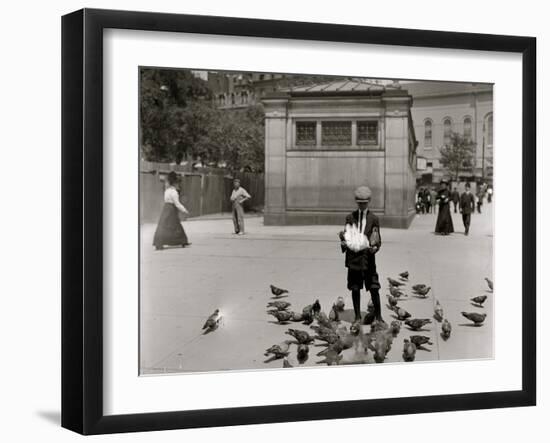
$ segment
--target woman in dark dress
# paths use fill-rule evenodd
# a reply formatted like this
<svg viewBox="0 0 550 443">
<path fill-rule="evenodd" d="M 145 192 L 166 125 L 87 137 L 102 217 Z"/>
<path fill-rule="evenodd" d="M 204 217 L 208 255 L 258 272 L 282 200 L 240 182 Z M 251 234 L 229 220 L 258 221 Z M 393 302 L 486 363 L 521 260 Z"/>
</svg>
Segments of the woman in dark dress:
<svg viewBox="0 0 550 443">
<path fill-rule="evenodd" d="M 437 194 L 436 201 L 439 206 L 439 211 L 436 223 L 435 230 L 435 234 L 447 235 L 454 232 L 454 229 L 451 215 L 450 206 L 451 197 L 448 188 L 448 184 L 445 180 L 441 182 L 441 187 Z"/>
<path fill-rule="evenodd" d="M 168 185 L 164 194 L 164 205 L 154 236 L 153 244 L 157 250 L 163 249 L 165 245 L 178 245 L 184 247 L 190 245 L 188 239 L 180 221 L 178 212 L 180 211 L 185 214 L 189 214 L 187 210 L 179 201 L 179 194 L 175 187 L 178 182 L 178 175 L 172 171 L 167 175 L 167 181 Z"/>
</svg>

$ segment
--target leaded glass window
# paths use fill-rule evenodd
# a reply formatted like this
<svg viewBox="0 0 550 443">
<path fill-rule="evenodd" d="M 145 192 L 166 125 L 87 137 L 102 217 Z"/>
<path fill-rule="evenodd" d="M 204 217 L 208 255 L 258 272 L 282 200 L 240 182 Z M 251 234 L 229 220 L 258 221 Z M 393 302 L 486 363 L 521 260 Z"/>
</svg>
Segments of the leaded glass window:
<svg viewBox="0 0 550 443">
<path fill-rule="evenodd" d="M 304 146 L 316 146 L 316 122 L 296 122 L 296 145 Z"/>
<path fill-rule="evenodd" d="M 322 146 L 351 146 L 352 142 L 351 127 L 351 121 L 328 121 L 326 122 L 322 122 Z"/>
<path fill-rule="evenodd" d="M 464 120 L 464 124 L 463 135 L 465 140 L 470 141 L 472 138 L 472 122 L 470 118 L 468 117 L 467 116 Z"/>
<path fill-rule="evenodd" d="M 357 124 L 357 145 L 374 145 L 378 144 L 378 121 L 358 121 Z"/>
<path fill-rule="evenodd" d="M 429 119 L 425 121 L 424 134 L 424 146 L 427 147 L 432 147 L 432 123 Z"/>
<path fill-rule="evenodd" d="M 448 119 L 445 119 L 443 123 L 444 129 L 444 144 L 446 145 L 450 144 L 451 140 L 452 128 L 452 124 L 451 120 L 447 118 Z"/>
</svg>

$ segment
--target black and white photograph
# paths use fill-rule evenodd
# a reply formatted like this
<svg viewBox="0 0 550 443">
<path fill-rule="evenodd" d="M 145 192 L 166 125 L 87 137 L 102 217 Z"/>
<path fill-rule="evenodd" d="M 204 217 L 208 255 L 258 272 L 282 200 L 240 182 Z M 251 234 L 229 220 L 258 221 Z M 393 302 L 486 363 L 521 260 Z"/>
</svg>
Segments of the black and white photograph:
<svg viewBox="0 0 550 443">
<path fill-rule="evenodd" d="M 493 359 L 495 347 L 493 265 L 494 207 L 499 197 L 494 177 L 493 108 L 493 83 L 482 83 L 351 77 L 308 74 L 236 71 L 178 67 L 139 66 L 139 193 L 139 374 L 143 376 L 221 371 L 286 370 L 311 367 Z"/>
</svg>

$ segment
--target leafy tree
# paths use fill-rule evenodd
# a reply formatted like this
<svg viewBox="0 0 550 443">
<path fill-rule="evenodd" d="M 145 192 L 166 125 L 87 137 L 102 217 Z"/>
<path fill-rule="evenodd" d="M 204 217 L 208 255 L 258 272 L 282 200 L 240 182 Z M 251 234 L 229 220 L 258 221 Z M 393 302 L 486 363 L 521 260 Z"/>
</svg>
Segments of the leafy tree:
<svg viewBox="0 0 550 443">
<path fill-rule="evenodd" d="M 249 106 L 243 110 L 220 110 L 213 104 L 211 91 L 204 80 L 195 77 L 187 70 L 168 70 L 145 68 L 141 70 L 141 104 L 140 108 L 142 157 L 146 160 L 151 161 L 180 163 L 184 158 L 200 159 L 203 164 L 215 164 L 224 163 L 231 172 L 244 171 L 262 172 L 264 168 L 264 114 L 262 105 Z"/>
<path fill-rule="evenodd" d="M 474 165 L 474 156 L 475 144 L 469 139 L 463 137 L 460 133 L 452 132 L 449 143 L 440 148 L 440 162 L 443 167 L 447 169 L 450 175 L 457 181 L 460 171 L 471 171 Z"/>
</svg>

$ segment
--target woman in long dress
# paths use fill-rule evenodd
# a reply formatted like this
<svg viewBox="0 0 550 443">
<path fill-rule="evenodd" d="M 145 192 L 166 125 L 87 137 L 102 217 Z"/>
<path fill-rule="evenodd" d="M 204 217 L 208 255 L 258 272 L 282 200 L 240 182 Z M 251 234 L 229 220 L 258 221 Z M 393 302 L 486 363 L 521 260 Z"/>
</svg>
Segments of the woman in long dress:
<svg viewBox="0 0 550 443">
<path fill-rule="evenodd" d="M 436 223 L 435 230 L 435 234 L 447 235 L 454 232 L 454 228 L 449 204 L 451 200 L 450 193 L 448 189 L 448 184 L 445 180 L 441 182 L 441 187 L 437 194 L 436 201 L 439 206 L 439 211 Z"/>
<path fill-rule="evenodd" d="M 162 250 L 165 245 L 176 245 L 184 247 L 190 245 L 188 239 L 180 221 L 178 211 L 188 215 L 187 209 L 183 206 L 179 200 L 179 194 L 175 187 L 178 182 L 178 175 L 172 171 L 167 175 L 167 181 L 168 185 L 164 194 L 164 206 L 160 216 L 154 236 L 153 244 L 156 250 Z"/>
</svg>

